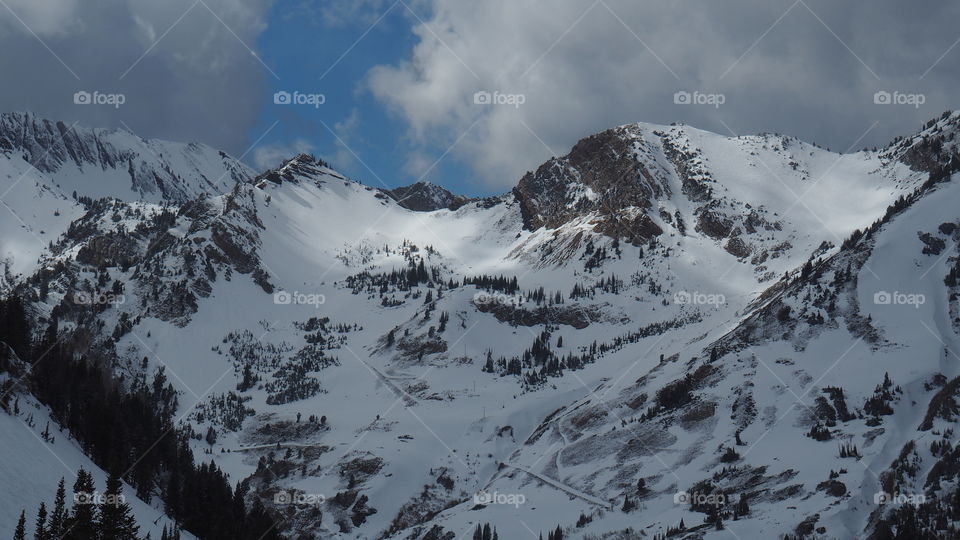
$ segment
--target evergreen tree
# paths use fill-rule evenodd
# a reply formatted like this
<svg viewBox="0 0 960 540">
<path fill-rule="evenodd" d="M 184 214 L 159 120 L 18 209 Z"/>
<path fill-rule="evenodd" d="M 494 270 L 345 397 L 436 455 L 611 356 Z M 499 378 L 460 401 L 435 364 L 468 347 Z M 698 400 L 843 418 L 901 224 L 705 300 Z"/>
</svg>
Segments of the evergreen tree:
<svg viewBox="0 0 960 540">
<path fill-rule="evenodd" d="M 175 428 L 177 394 L 159 369 L 151 385 L 139 381 L 127 392 L 111 371 L 116 359 L 109 356 L 86 356 L 76 349 L 70 340 L 60 339 L 57 318 L 53 317 L 34 350 L 37 358 L 25 358 L 33 363 L 29 381 L 38 400 L 50 408 L 53 420 L 72 434 L 95 463 L 107 470 L 131 470 L 126 479 L 139 497 L 148 502 L 153 494 L 163 493 L 166 511 L 187 531 L 204 540 L 273 540 L 279 538 L 269 514 L 263 512 L 254 517 L 233 505 L 234 494 L 225 474 L 211 464 L 196 464 L 188 444 L 192 434 Z M 61 480 L 53 510 L 48 516 L 47 534 L 49 539 L 84 540 L 99 539 L 97 508 L 79 497 L 94 493 L 94 479 L 85 471 L 79 471 L 75 487 L 77 501 L 72 510 L 68 509 L 64 484 Z M 168 529 L 168 540 L 179 537 L 179 529 Z M 9 329 L 0 323 L 0 336 Z M 0 300 L 0 309 L 6 309 L 6 303 Z"/>
<path fill-rule="evenodd" d="M 482 371 L 489 373 L 493 373 L 495 370 L 492 355 L 492 351 L 488 350 L 484 367 L 483 367 Z"/>
<path fill-rule="evenodd" d="M 31 334 L 30 329 L 30 323 L 27 319 L 27 312 L 23 305 L 23 301 L 17 296 L 12 296 L 5 301 L 0 301 L 0 342 L 6 343 L 21 358 L 26 358 L 30 351 Z"/>
<path fill-rule="evenodd" d="M 46 524 L 47 514 L 45 503 L 41 502 L 38 512 L 36 521 L 34 537 L 35 540 L 47 540 L 49 537 Z"/>
<path fill-rule="evenodd" d="M 107 480 L 104 504 L 100 506 L 99 513 L 100 540 L 137 540 L 138 527 L 129 506 L 123 498 L 122 491 L 122 483 L 120 477 L 113 471 Z"/>
<path fill-rule="evenodd" d="M 65 533 L 64 523 L 66 519 L 65 498 L 65 485 L 64 478 L 61 477 L 56 494 L 53 511 L 50 515 L 49 522 L 47 528 L 47 532 L 50 538 L 59 540 Z"/>
<path fill-rule="evenodd" d="M 89 540 L 95 538 L 97 530 L 94 513 L 94 506 L 91 499 L 95 491 L 94 481 L 90 473 L 81 468 L 78 472 L 73 488 L 76 503 L 74 504 L 72 513 L 67 521 L 65 538 L 69 540 Z"/>
<path fill-rule="evenodd" d="M 14 534 L 14 540 L 26 540 L 25 525 L 25 511 L 21 511 L 21 512 Z"/>
<path fill-rule="evenodd" d="M 27 358 L 30 351 L 31 337 L 31 331 L 23 303 L 18 296 L 11 296 L 7 301 L 0 301 L 0 342 L 4 342 L 12 348 L 21 359 Z"/>
<path fill-rule="evenodd" d="M 737 505 L 736 512 L 738 516 L 743 516 L 748 515 L 750 511 L 749 507 L 749 503 L 746 495 L 741 493 L 739 501 Z"/>
<path fill-rule="evenodd" d="M 208 444 L 212 446 L 216 443 L 217 437 L 216 432 L 212 426 L 210 426 L 206 434 L 205 439 Z"/>
</svg>

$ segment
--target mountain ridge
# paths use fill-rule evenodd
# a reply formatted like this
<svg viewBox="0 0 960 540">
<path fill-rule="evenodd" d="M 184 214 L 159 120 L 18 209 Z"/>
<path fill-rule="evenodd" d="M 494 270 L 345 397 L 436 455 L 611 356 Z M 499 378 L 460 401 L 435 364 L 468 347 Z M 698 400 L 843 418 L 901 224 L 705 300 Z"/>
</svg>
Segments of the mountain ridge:
<svg viewBox="0 0 960 540">
<path fill-rule="evenodd" d="M 566 534 L 627 539 L 648 535 L 702 538 L 775 536 L 866 537 L 884 530 L 950 530 L 873 501 L 873 493 L 920 494 L 919 477 L 894 459 L 913 440 L 917 460 L 933 467 L 946 455 L 912 434 L 925 416 L 938 448 L 953 441 L 945 432 L 954 388 L 949 354 L 916 331 L 922 321 L 947 345 L 955 340 L 957 220 L 948 203 L 955 193 L 957 114 L 947 114 L 882 150 L 840 155 L 782 136 L 725 137 L 682 126 L 631 124 L 592 136 L 525 176 L 513 193 L 427 212 L 408 208 L 381 190 L 351 181 L 311 156 L 298 156 L 221 194 L 202 194 L 182 204 L 85 199 L 33 272 L 15 282 L 11 292 L 30 306 L 31 322 L 40 329 L 56 320 L 63 339 L 83 346 L 92 360 L 136 380 L 166 369 L 178 393 L 180 425 L 192 450 L 247 485 L 246 501 L 268 507 L 283 534 L 347 538 L 449 538 L 487 522 L 509 537 L 560 527 Z M 286 505 L 277 492 L 324 496 L 318 505 Z M 926 294 L 927 303 L 901 306 L 897 295 Z M 944 505 L 950 488 L 929 488 L 923 494 Z M 123 302 L 85 303 L 83 299 L 119 296 Z M 883 291 L 892 294 L 888 305 L 874 300 Z M 918 268 L 937 278 L 917 281 Z M 213 430 L 213 444 L 199 435 Z"/>
</svg>

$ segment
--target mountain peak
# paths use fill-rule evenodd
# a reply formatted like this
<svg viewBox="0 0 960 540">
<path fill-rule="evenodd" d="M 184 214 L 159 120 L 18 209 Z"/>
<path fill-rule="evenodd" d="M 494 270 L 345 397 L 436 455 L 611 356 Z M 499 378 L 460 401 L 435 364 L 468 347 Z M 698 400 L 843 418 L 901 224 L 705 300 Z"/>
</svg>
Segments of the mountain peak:
<svg viewBox="0 0 960 540">
<path fill-rule="evenodd" d="M 333 174 L 327 163 L 313 155 L 306 153 L 301 153 L 285 161 L 279 167 L 264 172 L 260 174 L 253 181 L 259 185 L 263 185 L 263 181 L 268 181 L 277 184 L 281 184 L 285 181 L 289 182 L 293 182 L 302 177 L 316 177 L 325 174 Z"/>
<path fill-rule="evenodd" d="M 313 155 L 299 154 L 222 196 L 160 206 L 106 199 L 77 201 L 21 183 L 4 201 L 39 215 L 22 231 L 11 212 L 0 212 L 1 250 L 25 261 L 8 286 L 25 304 L 26 337 L 59 328 L 58 341 L 98 352 L 119 382 L 79 393 L 70 377 L 50 376 L 60 363 L 24 356 L 22 366 L 44 366 L 16 391 L 36 433 L 48 424 L 31 393 L 102 401 L 128 380 L 134 390 L 155 373 L 181 373 L 165 394 L 182 398 L 162 411 L 192 450 L 248 486 L 247 500 L 264 503 L 283 537 L 333 536 L 324 523 L 341 528 L 343 538 L 439 538 L 488 522 L 507 538 L 525 534 L 504 494 L 522 494 L 549 511 L 526 512 L 534 529 L 559 528 L 585 537 L 634 538 L 635 532 L 614 530 L 648 515 L 650 536 L 695 535 L 726 519 L 745 536 L 784 537 L 800 530 L 850 538 L 849 526 L 902 518 L 875 505 L 879 496 L 925 492 L 933 501 L 917 515 L 935 515 L 942 501 L 957 498 L 953 470 L 959 379 L 945 344 L 956 337 L 960 229 L 952 203 L 960 194 L 952 145 L 955 118 L 949 115 L 882 151 L 839 154 L 780 135 L 728 137 L 684 126 L 624 125 L 585 138 L 522 179 L 512 195 L 469 202 L 428 181 L 383 191 L 348 180 Z M 88 440 L 128 457 L 136 442 L 96 439 L 99 416 L 60 440 L 80 450 Z M 47 441 L 24 433 L 16 415 L 2 414 L 14 426 L 0 432 L 14 464 L 38 462 L 15 441 Z M 166 468 L 152 475 L 131 475 L 131 489 L 173 493 Z M 308 505 L 279 506 L 302 487 L 336 496 Z M 10 180 L 27 166 L 18 150 L 0 158 Z M 52 399 L 50 430 L 70 410 Z M 17 467 L 0 467 L 0 482 L 22 481 Z M 935 167 L 928 173 L 906 166 L 905 153 Z M 403 400 L 417 415 L 386 415 Z M 30 171 L 46 187 L 61 175 Z M 88 171 L 90 184 L 110 177 L 98 168 Z M 214 389 L 198 397 L 184 380 Z M 15 512 L 0 506 L 0 520 L 16 520 Z M 854 459 L 874 465 L 875 472 L 849 465 Z M 295 474 L 266 474 L 266 465 Z M 805 193 L 802 208 L 791 193 Z"/>
<path fill-rule="evenodd" d="M 399 205 L 410 210 L 426 212 L 443 209 L 455 210 L 473 200 L 464 196 L 456 195 L 442 187 L 426 181 L 420 181 L 410 185 L 384 191 L 396 200 Z"/>
</svg>

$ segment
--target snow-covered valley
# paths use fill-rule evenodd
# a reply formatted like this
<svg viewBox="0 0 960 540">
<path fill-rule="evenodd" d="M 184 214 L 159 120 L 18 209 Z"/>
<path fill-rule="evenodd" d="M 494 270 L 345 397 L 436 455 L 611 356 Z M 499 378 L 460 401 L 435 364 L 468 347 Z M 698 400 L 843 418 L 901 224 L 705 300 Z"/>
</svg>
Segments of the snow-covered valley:
<svg viewBox="0 0 960 540">
<path fill-rule="evenodd" d="M 86 130 L 79 137 L 14 136 L 49 122 L 6 116 L 0 141 L 0 247 L 4 298 L 19 298 L 37 344 L 68 344 L 70 361 L 96 364 L 117 379 L 120 392 L 149 386 L 160 371 L 177 394 L 170 427 L 188 443 L 195 463 L 212 463 L 234 484 L 245 482 L 241 501 L 262 506 L 281 538 L 452 539 L 468 537 L 488 523 L 504 539 L 538 537 L 559 529 L 569 538 L 848 538 L 951 537 L 956 534 L 957 473 L 951 463 L 959 358 L 957 145 L 959 114 L 951 113 L 883 149 L 840 154 L 781 135 L 725 137 L 683 125 L 628 124 L 592 136 L 523 177 L 511 193 L 481 200 L 438 193 L 420 197 L 353 182 L 311 155 L 294 156 L 281 167 L 258 175 L 227 155 L 205 147 L 143 140 L 127 133 Z M 3 368 L 3 449 L 0 483 L 5 486 L 0 528 L 12 531 L 21 510 L 52 502 L 57 480 L 84 465 L 102 486 L 108 466 L 91 460 L 89 443 L 58 429 L 53 444 L 40 435 L 57 410 L 31 382 L 47 348 L 10 346 Z M 170 474 L 158 465 L 156 478 L 124 477 L 142 534 L 172 527 Z M 115 149 L 84 160 L 84 150 L 109 144 Z M 132 473 L 140 454 L 120 458 Z"/>
</svg>

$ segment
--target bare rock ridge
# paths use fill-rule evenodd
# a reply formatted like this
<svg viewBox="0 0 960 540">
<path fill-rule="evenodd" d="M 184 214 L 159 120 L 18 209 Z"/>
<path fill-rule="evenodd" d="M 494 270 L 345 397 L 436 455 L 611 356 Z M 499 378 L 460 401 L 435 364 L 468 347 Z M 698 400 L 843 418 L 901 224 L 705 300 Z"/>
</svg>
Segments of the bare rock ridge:
<svg viewBox="0 0 960 540">
<path fill-rule="evenodd" d="M 202 194 L 217 194 L 229 191 L 235 183 L 250 181 L 254 174 L 252 169 L 226 153 L 198 143 L 177 143 L 141 138 L 123 130 L 91 129 L 38 117 L 31 113 L 5 113 L 0 116 L 0 152 L 12 156 L 19 154 L 28 164 L 58 180 L 81 175 L 92 170 L 115 171 L 128 177 L 130 191 L 145 199 L 171 201 L 184 201 Z M 80 195 L 85 191 L 80 185 Z"/>
<path fill-rule="evenodd" d="M 474 200 L 463 196 L 456 195 L 442 187 L 425 181 L 420 181 L 413 184 L 384 191 L 398 202 L 402 207 L 415 211 L 426 212 L 444 209 L 455 210 Z"/>
<path fill-rule="evenodd" d="M 669 194 L 669 187 L 663 183 L 663 178 L 636 157 L 634 145 L 641 144 L 636 126 L 624 126 L 587 137 L 576 144 L 567 156 L 552 159 L 540 166 L 536 172 L 527 173 L 512 191 L 520 202 L 526 228 L 533 230 L 543 227 L 555 228 L 585 213 L 597 213 L 600 217 L 596 220 L 595 231 L 614 236 L 627 237 L 631 243 L 641 243 L 662 233 L 662 229 L 647 216 L 653 200 Z"/>
</svg>

